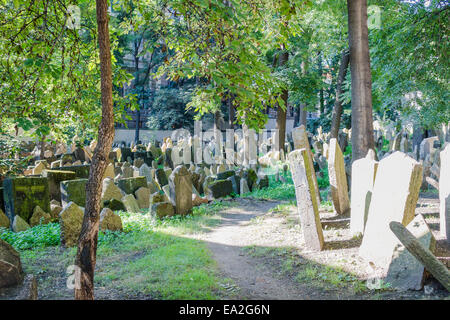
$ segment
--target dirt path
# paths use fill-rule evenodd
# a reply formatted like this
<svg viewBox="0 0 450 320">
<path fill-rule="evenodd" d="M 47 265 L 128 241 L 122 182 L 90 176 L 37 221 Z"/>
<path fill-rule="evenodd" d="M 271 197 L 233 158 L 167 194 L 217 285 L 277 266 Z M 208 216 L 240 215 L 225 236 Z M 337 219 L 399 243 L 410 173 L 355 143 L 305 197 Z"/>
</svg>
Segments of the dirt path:
<svg viewBox="0 0 450 320">
<path fill-rule="evenodd" d="M 244 199 L 239 199 L 239 206 L 234 206 L 226 210 L 222 213 L 223 221 L 221 225 L 214 229 L 203 238 L 208 244 L 209 249 L 212 251 L 213 257 L 217 262 L 220 270 L 225 277 L 233 279 L 240 289 L 237 299 L 307 299 L 309 298 L 300 292 L 298 286 L 294 286 L 286 280 L 274 277 L 273 271 L 262 264 L 258 260 L 248 256 L 243 253 L 243 247 L 256 245 L 249 233 L 251 230 L 250 226 L 252 220 L 267 213 L 271 209 L 277 206 L 281 202 Z"/>
</svg>

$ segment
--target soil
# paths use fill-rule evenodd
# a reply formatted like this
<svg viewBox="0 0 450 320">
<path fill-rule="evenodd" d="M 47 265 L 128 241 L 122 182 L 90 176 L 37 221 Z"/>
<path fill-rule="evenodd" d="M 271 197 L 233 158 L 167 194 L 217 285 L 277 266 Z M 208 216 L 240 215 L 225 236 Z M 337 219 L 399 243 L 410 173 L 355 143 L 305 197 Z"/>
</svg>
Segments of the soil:
<svg viewBox="0 0 450 320">
<path fill-rule="evenodd" d="M 265 201 L 253 199 L 234 199 L 235 204 L 222 212 L 223 224 L 199 238 L 206 241 L 223 276 L 232 279 L 238 289 L 236 293 L 227 298 L 246 299 L 440 299 L 449 297 L 448 292 L 428 274 L 425 283 L 425 290 L 400 292 L 387 288 L 370 292 L 365 286 L 365 281 L 369 278 L 370 270 L 366 264 L 358 255 L 358 249 L 362 238 L 351 238 L 349 231 L 350 217 L 336 214 L 322 209 L 320 213 L 326 245 L 322 252 L 307 252 L 304 246 L 297 212 L 293 206 L 286 212 L 277 213 L 276 207 L 282 202 L 276 201 Z M 422 194 L 417 206 L 417 213 L 423 214 L 437 241 L 436 252 L 437 257 L 450 257 L 450 249 L 447 242 L 440 236 L 438 215 L 439 207 L 439 200 L 435 194 Z M 312 279 L 297 280 L 298 273 L 304 273 L 307 268 L 324 271 L 324 277 L 332 277 L 334 268 L 339 271 L 341 276 L 347 274 L 351 280 L 334 283 Z M 364 284 L 364 290 L 355 290 L 355 281 Z M 332 273 L 327 275 L 327 270 Z"/>
</svg>

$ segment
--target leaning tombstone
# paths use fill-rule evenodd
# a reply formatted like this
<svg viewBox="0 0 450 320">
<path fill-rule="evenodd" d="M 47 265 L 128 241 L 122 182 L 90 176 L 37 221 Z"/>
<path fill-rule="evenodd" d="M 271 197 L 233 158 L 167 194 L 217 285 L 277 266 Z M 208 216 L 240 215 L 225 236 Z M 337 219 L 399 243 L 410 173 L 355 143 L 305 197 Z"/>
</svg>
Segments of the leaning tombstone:
<svg viewBox="0 0 450 320">
<path fill-rule="evenodd" d="M 415 160 L 401 152 L 395 152 L 379 162 L 370 206 L 366 225 L 362 242 L 359 253 L 367 262 L 372 263 L 376 266 L 385 269 L 389 266 L 396 243 L 396 238 L 389 228 L 389 222 L 394 221 L 401 222 L 405 227 L 413 220 L 417 201 L 419 196 L 419 191 L 422 180 L 422 166 Z"/>
<path fill-rule="evenodd" d="M 333 203 L 335 210 L 339 214 L 344 214 L 350 209 L 350 204 L 348 194 L 348 190 L 347 179 L 345 169 L 345 164 L 343 155 L 336 138 L 332 138 L 330 142 L 328 164 L 329 177 Z"/>
<path fill-rule="evenodd" d="M 449 243 L 450 241 L 450 143 L 447 143 L 444 149 L 440 154 L 440 162 L 441 164 L 439 182 L 439 188 L 440 210 L 440 231 L 442 236 L 446 238 Z"/>
<path fill-rule="evenodd" d="M 192 181 L 189 172 L 184 165 L 179 165 L 171 174 L 169 178 L 170 198 L 174 200 L 176 214 L 184 215 L 190 213 L 192 210 Z"/>
<path fill-rule="evenodd" d="M 298 211 L 300 218 L 305 244 L 308 249 L 314 251 L 318 251 L 322 250 L 324 242 L 323 234 L 319 216 L 317 198 L 315 185 L 313 181 L 315 178 L 310 152 L 306 149 L 298 149 L 300 150 L 295 150 L 288 155 L 295 189 Z"/>
</svg>

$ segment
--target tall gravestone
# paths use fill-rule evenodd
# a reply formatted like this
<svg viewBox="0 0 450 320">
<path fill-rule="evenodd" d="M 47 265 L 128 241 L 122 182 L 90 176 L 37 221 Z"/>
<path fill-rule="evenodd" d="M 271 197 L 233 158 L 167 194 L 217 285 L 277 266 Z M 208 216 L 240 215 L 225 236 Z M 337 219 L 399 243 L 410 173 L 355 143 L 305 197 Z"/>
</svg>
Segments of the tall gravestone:
<svg viewBox="0 0 450 320">
<path fill-rule="evenodd" d="M 402 223 L 405 227 L 413 220 L 417 201 L 419 196 L 419 191 L 422 180 L 422 166 L 415 160 L 401 152 L 395 152 L 379 162 L 367 221 L 361 246 L 359 252 L 360 256 L 379 267 L 386 268 L 389 266 L 397 239 L 390 229 L 388 224 L 392 221 L 396 221 Z"/>
<path fill-rule="evenodd" d="M 41 207 L 45 212 L 49 212 L 50 210 L 49 187 L 47 178 L 33 177 L 19 177 L 17 178 L 8 178 L 3 181 L 3 191 L 6 213 L 12 223 L 14 220 L 14 216 L 18 215 L 21 218 L 28 223 L 33 213 L 34 208 L 37 206 Z"/>
<path fill-rule="evenodd" d="M 353 162 L 352 167 L 351 199 L 351 210 L 350 231 L 352 235 L 363 234 L 371 201 L 376 174 L 378 166 L 378 162 L 375 159 L 375 153 L 371 148 L 365 158 L 360 159 Z"/>
<path fill-rule="evenodd" d="M 71 171 L 57 170 L 45 170 L 42 175 L 48 179 L 50 197 L 52 200 L 56 200 L 60 202 L 61 202 L 61 198 L 60 183 L 63 181 L 76 179 L 76 173 Z"/>
<path fill-rule="evenodd" d="M 307 158 L 309 159 L 311 168 L 313 168 L 313 163 L 313 158 L 312 153 L 308 139 L 307 133 L 306 129 L 304 125 L 300 125 L 299 127 L 294 128 L 292 132 L 292 136 L 294 143 L 294 149 L 301 149 L 305 148 L 310 154 L 311 155 Z M 320 204 L 320 194 L 318 185 L 315 172 L 314 169 L 312 171 L 312 175 L 314 176 L 313 181 L 318 204 Z"/>
<path fill-rule="evenodd" d="M 169 177 L 169 182 L 170 198 L 174 205 L 175 206 L 176 214 L 184 215 L 190 213 L 192 210 L 192 182 L 191 177 L 189 172 L 184 165 L 179 165 L 181 166 L 176 167 Z"/>
<path fill-rule="evenodd" d="M 333 203 L 335 210 L 338 214 L 343 214 L 347 212 L 350 208 L 350 204 L 348 194 L 348 190 L 347 179 L 345 169 L 345 164 L 343 155 L 336 138 L 332 138 L 330 141 L 328 163 L 328 170 Z"/>
<path fill-rule="evenodd" d="M 324 242 L 323 233 L 318 210 L 318 205 L 315 185 L 314 180 L 316 179 L 313 168 L 310 153 L 306 148 L 292 151 L 288 156 L 294 184 L 298 210 L 300 218 L 302 230 L 306 247 L 310 250 L 314 251 L 318 251 L 322 250 Z"/>
<path fill-rule="evenodd" d="M 440 154 L 440 162 L 441 164 L 439 182 L 439 188 L 440 210 L 440 227 L 441 235 L 445 237 L 450 243 L 450 143 L 447 144 L 444 149 Z"/>
</svg>

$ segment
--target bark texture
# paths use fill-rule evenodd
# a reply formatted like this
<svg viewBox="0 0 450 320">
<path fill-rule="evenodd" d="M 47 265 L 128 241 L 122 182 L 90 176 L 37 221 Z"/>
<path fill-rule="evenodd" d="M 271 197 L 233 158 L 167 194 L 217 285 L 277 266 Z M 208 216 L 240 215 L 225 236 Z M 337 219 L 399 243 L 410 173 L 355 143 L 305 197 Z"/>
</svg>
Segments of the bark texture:
<svg viewBox="0 0 450 320">
<path fill-rule="evenodd" d="M 338 135 L 340 124 L 343 109 L 342 104 L 340 98 L 341 93 L 342 95 L 342 85 L 345 80 L 348 69 L 350 57 L 348 51 L 344 51 L 341 56 L 340 67 L 336 87 L 336 98 L 332 116 L 331 134 L 331 138 L 338 138 Z"/>
<path fill-rule="evenodd" d="M 372 86 L 369 49 L 368 41 L 367 10 L 367 0 L 347 0 L 348 14 L 349 43 L 350 53 L 350 58 L 351 76 L 352 82 L 351 87 L 352 95 L 351 99 L 352 109 L 352 161 L 364 158 L 369 149 L 374 149 L 373 125 L 372 108 Z"/>
<path fill-rule="evenodd" d="M 75 299 L 80 300 L 90 300 L 94 299 L 94 272 L 96 261 L 96 257 L 99 223 L 100 199 L 102 188 L 102 178 L 108 163 L 108 157 L 112 144 L 114 136 L 114 124 L 112 90 L 112 75 L 110 42 L 108 24 L 108 0 L 96 0 L 96 6 L 101 76 L 101 88 L 102 118 L 99 129 L 97 146 L 94 151 L 88 181 L 86 187 L 86 199 L 85 212 L 77 250 L 76 263 L 78 270 L 76 274 L 77 285 L 75 287 Z"/>
<path fill-rule="evenodd" d="M 286 116 L 288 97 L 288 90 L 286 89 L 282 91 L 281 97 L 285 104 L 285 108 L 284 109 L 279 106 L 278 105 L 277 114 L 276 129 L 278 129 L 278 146 L 279 150 L 284 150 L 286 130 Z M 287 64 L 289 57 L 289 52 L 285 51 L 283 46 L 282 48 L 284 51 L 279 54 L 279 60 L 278 62 L 279 66 L 283 66 Z"/>
</svg>

